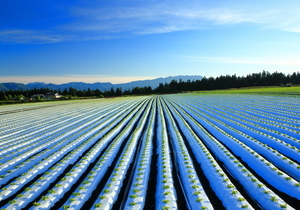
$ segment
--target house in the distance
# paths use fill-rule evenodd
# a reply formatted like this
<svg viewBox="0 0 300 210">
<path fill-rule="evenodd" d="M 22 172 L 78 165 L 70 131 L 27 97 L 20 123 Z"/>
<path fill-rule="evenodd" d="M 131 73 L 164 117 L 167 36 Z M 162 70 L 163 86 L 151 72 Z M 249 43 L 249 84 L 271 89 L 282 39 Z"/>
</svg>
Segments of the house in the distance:
<svg viewBox="0 0 300 210">
<path fill-rule="evenodd" d="M 44 95 L 45 94 L 36 94 L 31 96 L 30 100 L 34 100 L 32 101 L 39 100 L 52 100 L 59 99 L 63 96 L 58 93 L 52 93 L 50 92 Z"/>
<path fill-rule="evenodd" d="M 63 96 L 58 93 L 50 93 L 52 92 L 48 93 L 45 95 L 45 99 L 48 100 L 49 100 L 59 99 Z"/>
<path fill-rule="evenodd" d="M 45 95 L 43 94 L 34 94 L 36 95 L 32 95 L 30 98 L 30 100 L 34 100 L 32 101 L 38 100 L 45 99 Z"/>
<path fill-rule="evenodd" d="M 294 85 L 291 83 L 285 83 L 287 84 L 282 84 L 279 86 L 284 87 L 292 87 Z"/>
</svg>

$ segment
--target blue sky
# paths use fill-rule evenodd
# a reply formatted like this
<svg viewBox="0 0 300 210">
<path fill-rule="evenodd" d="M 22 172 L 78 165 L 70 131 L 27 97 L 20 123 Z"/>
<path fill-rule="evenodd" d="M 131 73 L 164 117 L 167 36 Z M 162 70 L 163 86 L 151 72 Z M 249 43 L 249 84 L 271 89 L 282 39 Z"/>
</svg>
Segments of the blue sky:
<svg viewBox="0 0 300 210">
<path fill-rule="evenodd" d="M 58 1 L 48 0 L 39 1 L 33 0 L 2 0 L 0 4 L 0 82 L 42 82 L 59 84 L 73 81 L 122 83 L 138 80 L 180 75 L 199 75 L 208 77 L 235 74 L 239 76 L 260 72 L 264 70 L 271 72 L 279 71 L 287 74 L 299 71 L 300 67 L 300 2 L 295 0 L 249 1 L 217 0 L 213 1 L 193 0 L 186 1 L 172 0 L 147 0 L 143 1 L 131 0 L 62 0 Z"/>
</svg>

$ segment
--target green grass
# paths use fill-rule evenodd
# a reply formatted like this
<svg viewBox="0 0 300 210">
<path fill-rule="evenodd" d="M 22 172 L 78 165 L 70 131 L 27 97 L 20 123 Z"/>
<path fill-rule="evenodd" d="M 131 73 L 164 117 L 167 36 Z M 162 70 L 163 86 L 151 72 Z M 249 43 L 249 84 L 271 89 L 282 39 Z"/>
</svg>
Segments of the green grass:
<svg viewBox="0 0 300 210">
<path fill-rule="evenodd" d="M 263 95 L 267 94 L 283 95 L 287 95 L 291 96 L 291 95 L 300 97 L 300 86 L 290 87 L 284 87 L 272 86 L 264 87 L 259 86 L 255 87 L 239 88 L 238 88 L 222 90 L 217 90 L 201 91 L 197 91 L 189 94 L 265 94 Z"/>
</svg>

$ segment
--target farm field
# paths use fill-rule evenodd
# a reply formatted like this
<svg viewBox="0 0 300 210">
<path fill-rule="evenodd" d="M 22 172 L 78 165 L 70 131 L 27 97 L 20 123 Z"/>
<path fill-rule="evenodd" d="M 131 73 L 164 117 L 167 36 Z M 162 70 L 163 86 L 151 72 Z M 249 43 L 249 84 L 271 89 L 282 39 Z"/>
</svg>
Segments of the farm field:
<svg viewBox="0 0 300 210">
<path fill-rule="evenodd" d="M 220 94 L 228 93 L 233 94 L 261 94 L 268 95 L 270 94 L 274 95 L 287 96 L 291 95 L 297 97 L 299 97 L 300 95 L 300 87 L 298 84 L 297 86 L 289 87 L 268 86 L 260 86 L 248 87 L 238 88 L 219 90 L 215 90 L 203 91 L 199 91 L 202 93 L 206 93 L 213 94 L 211 93 Z"/>
<path fill-rule="evenodd" d="M 300 209 L 300 98 L 290 96 L 243 94 L 216 94 L 180 94 L 157 96 L 148 96 L 108 99 L 11 105 L 0 107 L 0 209 L 12 210 L 17 209 L 108 209 L 231 209 Z"/>
</svg>

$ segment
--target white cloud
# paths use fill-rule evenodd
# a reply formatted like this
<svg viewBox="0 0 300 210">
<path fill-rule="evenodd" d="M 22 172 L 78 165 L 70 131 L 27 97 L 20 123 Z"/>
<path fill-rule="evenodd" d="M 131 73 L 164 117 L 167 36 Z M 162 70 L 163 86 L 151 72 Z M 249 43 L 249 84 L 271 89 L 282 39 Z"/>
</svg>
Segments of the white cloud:
<svg viewBox="0 0 300 210">
<path fill-rule="evenodd" d="M 131 76 L 121 77 L 123 76 L 102 75 L 74 75 L 66 74 L 68 75 L 54 76 L 1 76 L 0 81 L 0 83 L 11 82 L 22 83 L 26 84 L 32 82 L 40 82 L 58 84 L 66 83 L 71 82 L 83 82 L 88 83 L 105 82 L 109 82 L 113 84 L 117 84 L 126 83 L 128 82 L 140 80 L 155 79 L 154 77 L 147 77 Z"/>
</svg>

